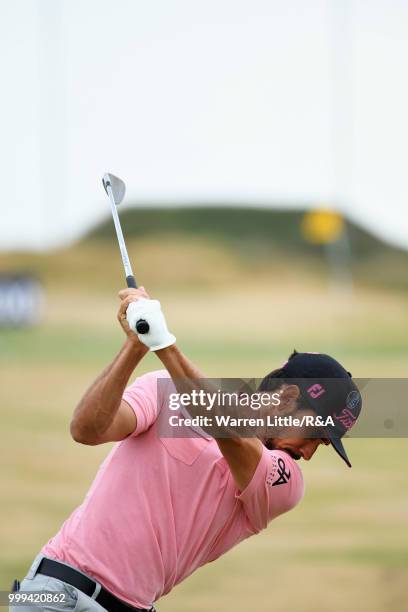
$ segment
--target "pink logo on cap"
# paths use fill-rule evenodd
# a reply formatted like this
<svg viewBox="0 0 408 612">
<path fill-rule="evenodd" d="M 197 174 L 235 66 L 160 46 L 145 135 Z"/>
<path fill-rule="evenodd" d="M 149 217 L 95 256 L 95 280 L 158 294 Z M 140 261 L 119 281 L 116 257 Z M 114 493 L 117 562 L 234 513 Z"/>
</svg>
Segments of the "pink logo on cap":
<svg viewBox="0 0 408 612">
<path fill-rule="evenodd" d="M 341 422 L 344 427 L 348 430 L 354 425 L 356 421 L 356 417 L 355 416 L 351 411 L 346 408 L 345 407 L 339 415 L 334 414 L 334 416 L 337 420 Z"/>
<path fill-rule="evenodd" d="M 318 398 L 319 397 L 324 393 L 325 393 L 325 388 L 324 390 L 323 386 L 318 383 L 316 383 L 307 389 L 307 393 L 314 399 Z"/>
</svg>

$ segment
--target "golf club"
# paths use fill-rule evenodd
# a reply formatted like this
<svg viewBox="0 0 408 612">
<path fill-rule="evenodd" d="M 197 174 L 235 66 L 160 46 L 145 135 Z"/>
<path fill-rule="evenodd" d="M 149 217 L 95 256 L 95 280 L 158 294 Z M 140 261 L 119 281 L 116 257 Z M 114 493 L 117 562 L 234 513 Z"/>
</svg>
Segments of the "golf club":
<svg viewBox="0 0 408 612">
<path fill-rule="evenodd" d="M 122 230 L 117 210 L 117 206 L 123 201 L 125 195 L 126 189 L 125 183 L 121 179 L 110 173 L 105 173 L 102 179 L 103 186 L 110 200 L 111 210 L 121 255 L 126 277 L 126 283 L 129 288 L 137 288 L 137 284 L 133 273 L 128 254 Z M 136 324 L 136 331 L 140 334 L 145 334 L 149 332 L 149 325 L 145 319 L 139 319 Z"/>
</svg>

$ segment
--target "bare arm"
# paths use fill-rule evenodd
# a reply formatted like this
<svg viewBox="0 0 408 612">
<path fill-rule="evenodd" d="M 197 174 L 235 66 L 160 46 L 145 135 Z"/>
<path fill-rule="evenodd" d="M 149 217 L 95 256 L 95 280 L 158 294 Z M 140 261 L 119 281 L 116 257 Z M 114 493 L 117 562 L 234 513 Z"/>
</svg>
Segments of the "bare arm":
<svg viewBox="0 0 408 612">
<path fill-rule="evenodd" d="M 137 335 L 130 331 L 126 318 L 126 310 L 130 301 L 129 297 L 123 298 L 123 291 L 119 294 L 122 299 L 118 314 L 119 321 L 127 336 L 126 341 L 119 353 L 87 390 L 75 410 L 71 421 L 70 430 L 72 436 L 75 441 L 89 445 L 95 445 L 111 441 L 122 440 L 135 430 L 137 423 L 136 415 L 129 405 L 122 400 L 122 396 L 131 375 L 136 367 L 149 350 L 138 340 Z M 142 288 L 133 292 L 132 301 L 139 297 L 148 297 L 143 288 Z"/>
<path fill-rule="evenodd" d="M 119 353 L 113 361 L 92 384 L 83 396 L 74 412 L 70 427 L 71 434 L 74 440 L 83 444 L 94 445 L 123 439 L 135 430 L 137 422 L 135 414 L 128 404 L 122 400 L 122 396 L 132 372 L 148 350 L 143 345 L 137 346 L 127 340 Z"/>
<path fill-rule="evenodd" d="M 221 438 L 216 440 L 219 447 L 229 466 L 237 486 L 242 492 L 251 481 L 262 454 L 262 444 L 260 440 L 256 438 L 240 438 Z M 204 374 L 189 361 L 175 345 L 169 347 L 155 352 L 168 371 L 177 386 L 182 378 L 183 379 L 183 387 L 178 390 L 182 392 L 186 391 L 185 385 L 188 379 L 193 379 L 204 378 Z"/>
</svg>

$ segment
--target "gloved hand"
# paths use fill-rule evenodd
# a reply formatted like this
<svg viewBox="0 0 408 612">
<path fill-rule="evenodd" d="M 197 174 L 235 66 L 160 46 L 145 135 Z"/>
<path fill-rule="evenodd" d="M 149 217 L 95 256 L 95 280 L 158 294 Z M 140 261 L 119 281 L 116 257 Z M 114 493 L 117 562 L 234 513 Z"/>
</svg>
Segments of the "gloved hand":
<svg viewBox="0 0 408 612">
<path fill-rule="evenodd" d="M 135 302 L 131 302 L 128 307 L 126 313 L 126 317 L 130 327 L 138 336 L 139 340 L 153 351 L 168 347 L 176 342 L 176 337 L 168 331 L 166 321 L 161 309 L 160 302 L 156 300 L 141 298 Z M 145 334 L 139 334 L 136 330 L 136 324 L 139 319 L 144 319 L 149 325 L 149 331 Z"/>
</svg>

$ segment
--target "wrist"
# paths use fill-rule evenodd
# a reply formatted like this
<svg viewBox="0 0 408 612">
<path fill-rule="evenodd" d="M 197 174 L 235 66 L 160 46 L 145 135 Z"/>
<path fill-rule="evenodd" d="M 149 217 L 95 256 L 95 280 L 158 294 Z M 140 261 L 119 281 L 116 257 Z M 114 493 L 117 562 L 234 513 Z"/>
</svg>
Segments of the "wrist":
<svg viewBox="0 0 408 612">
<path fill-rule="evenodd" d="M 135 333 L 131 332 L 127 336 L 124 345 L 124 349 L 133 355 L 137 356 L 142 357 L 150 350 L 142 343 L 140 341 Z"/>
<path fill-rule="evenodd" d="M 155 351 L 157 356 L 160 358 L 166 356 L 174 355 L 176 354 L 180 354 L 180 352 L 178 348 L 176 343 L 173 344 L 168 346 L 162 349 L 159 349 Z"/>
</svg>

